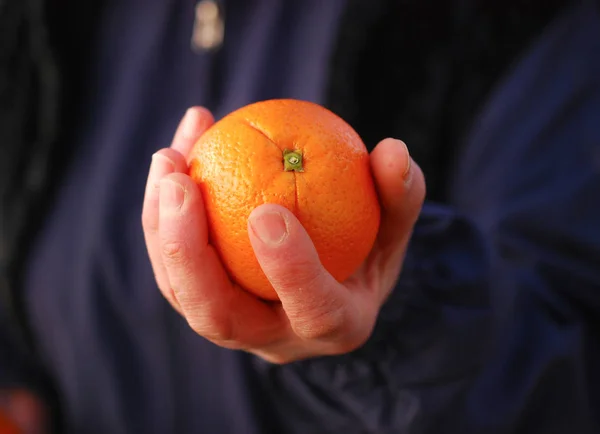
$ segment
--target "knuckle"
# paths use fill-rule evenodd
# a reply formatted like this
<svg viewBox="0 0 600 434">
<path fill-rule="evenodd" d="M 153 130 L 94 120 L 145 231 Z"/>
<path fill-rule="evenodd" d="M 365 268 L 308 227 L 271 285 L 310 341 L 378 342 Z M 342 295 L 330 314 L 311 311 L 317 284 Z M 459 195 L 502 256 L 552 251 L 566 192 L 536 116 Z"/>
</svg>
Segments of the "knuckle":
<svg viewBox="0 0 600 434">
<path fill-rule="evenodd" d="M 185 254 L 186 250 L 185 243 L 178 241 L 166 241 L 162 243 L 162 250 L 164 258 L 173 262 L 183 262 L 187 256 Z"/>
<path fill-rule="evenodd" d="M 340 308 L 329 310 L 324 308 L 313 314 L 301 319 L 297 319 L 294 323 L 294 331 L 302 340 L 329 340 L 334 339 L 342 334 L 347 323 L 345 310 Z"/>
<path fill-rule="evenodd" d="M 207 339 L 219 345 L 224 347 L 231 348 L 236 341 L 231 337 L 231 332 L 226 328 L 222 328 L 216 327 L 218 328 L 213 328 L 206 330 L 203 336 Z"/>
<path fill-rule="evenodd" d="M 208 340 L 220 346 L 232 349 L 238 346 L 237 345 L 233 329 L 231 322 L 226 319 L 221 318 L 208 312 L 203 313 L 199 313 L 192 316 L 188 316 L 188 323 L 194 332 Z"/>
</svg>

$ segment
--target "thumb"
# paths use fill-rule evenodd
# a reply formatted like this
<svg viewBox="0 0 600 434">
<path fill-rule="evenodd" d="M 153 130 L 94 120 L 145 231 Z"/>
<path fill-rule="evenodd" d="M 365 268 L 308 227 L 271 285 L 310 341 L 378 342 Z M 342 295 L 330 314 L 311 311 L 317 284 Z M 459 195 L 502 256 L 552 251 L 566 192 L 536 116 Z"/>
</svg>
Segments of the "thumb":
<svg viewBox="0 0 600 434">
<path fill-rule="evenodd" d="M 343 333 L 349 314 L 348 292 L 325 269 L 320 261 L 316 250 L 308 234 L 294 215 L 287 209 L 278 205 L 266 204 L 258 207 L 251 213 L 248 223 L 250 240 L 257 258 L 261 267 L 277 293 L 284 309 L 296 334 L 305 339 L 317 339 L 332 338 L 338 333 Z"/>
</svg>

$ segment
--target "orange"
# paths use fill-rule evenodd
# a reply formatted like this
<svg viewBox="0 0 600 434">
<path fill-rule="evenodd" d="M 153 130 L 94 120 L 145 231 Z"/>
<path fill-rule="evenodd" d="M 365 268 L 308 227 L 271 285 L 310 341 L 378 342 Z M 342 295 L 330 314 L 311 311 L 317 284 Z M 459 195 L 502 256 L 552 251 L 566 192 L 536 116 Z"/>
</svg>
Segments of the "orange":
<svg viewBox="0 0 600 434">
<path fill-rule="evenodd" d="M 276 204 L 286 207 L 296 216 L 312 239 L 324 267 L 341 283 L 357 270 L 372 248 L 380 224 L 380 208 L 371 172 L 368 151 L 357 133 L 342 119 L 322 106 L 304 101 L 286 99 L 264 101 L 248 105 L 224 117 L 205 132 L 193 148 L 190 159 L 190 175 L 200 186 L 205 206 L 211 240 L 231 278 L 243 288 L 264 299 L 277 300 L 277 295 L 261 269 L 250 244 L 246 221 L 253 209 L 264 203 Z"/>
</svg>

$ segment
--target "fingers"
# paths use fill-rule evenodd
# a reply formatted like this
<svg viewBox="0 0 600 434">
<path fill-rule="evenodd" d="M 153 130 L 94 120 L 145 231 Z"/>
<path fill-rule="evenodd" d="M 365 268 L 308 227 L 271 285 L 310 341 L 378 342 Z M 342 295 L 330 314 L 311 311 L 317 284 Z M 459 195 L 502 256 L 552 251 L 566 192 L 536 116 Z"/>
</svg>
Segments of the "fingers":
<svg viewBox="0 0 600 434">
<path fill-rule="evenodd" d="M 176 172 L 187 172 L 187 163 L 184 156 L 188 154 L 192 146 L 204 132 L 215 121 L 209 111 L 200 107 L 192 107 L 185 114 L 175 134 L 170 148 L 161 149 L 153 155 L 148 177 L 142 213 L 142 224 L 144 231 L 144 235 L 150 260 L 158 286 L 165 297 L 175 309 L 179 310 L 179 306 L 172 293 L 165 268 L 162 262 L 160 241 L 158 237 L 159 185 L 160 180 L 167 175 Z"/>
<path fill-rule="evenodd" d="M 214 122 L 214 118 L 210 111 L 202 107 L 193 107 L 188 109 L 178 127 L 171 145 L 171 148 L 177 151 L 186 158 L 188 157 L 193 146 L 198 139 Z"/>
<path fill-rule="evenodd" d="M 371 163 L 376 185 L 383 208 L 382 220 L 379 239 L 386 245 L 397 245 L 400 241 L 408 239 L 413 226 L 417 219 L 422 206 L 425 194 L 425 184 L 422 172 L 410 157 L 407 147 L 402 141 L 393 139 L 385 139 L 378 144 L 371 154 Z"/>
<path fill-rule="evenodd" d="M 365 310 L 369 305 L 357 301 L 344 286 L 338 283 L 322 266 L 313 244 L 305 230 L 293 214 L 285 208 L 277 205 L 267 204 L 256 208 L 249 217 L 249 236 L 257 258 L 263 270 L 279 296 L 284 310 L 296 335 L 304 340 L 329 342 L 333 352 L 340 352 L 359 345 L 365 338 L 363 320 L 370 315 Z"/>
<path fill-rule="evenodd" d="M 149 257 L 154 273 L 157 284 L 163 295 L 171 304 L 176 310 L 180 310 L 178 304 L 174 297 L 171 289 L 166 271 L 162 262 L 161 247 L 158 235 L 159 215 L 159 183 L 162 178 L 174 172 L 185 172 L 187 169 L 187 165 L 182 155 L 178 152 L 169 148 L 165 148 L 160 150 L 153 155 L 148 178 L 142 212 L 142 223 L 146 245 Z"/>
<path fill-rule="evenodd" d="M 214 249 L 208 242 L 208 231 L 204 208 L 200 190 L 191 178 L 184 174 L 174 173 L 162 179 L 160 185 L 159 233 L 162 259 L 172 289 L 184 315 L 193 329 L 202 336 L 221 345 L 231 347 L 264 345 L 265 337 L 274 338 L 274 328 L 280 326 L 280 318 L 271 307 L 231 283 Z"/>
</svg>

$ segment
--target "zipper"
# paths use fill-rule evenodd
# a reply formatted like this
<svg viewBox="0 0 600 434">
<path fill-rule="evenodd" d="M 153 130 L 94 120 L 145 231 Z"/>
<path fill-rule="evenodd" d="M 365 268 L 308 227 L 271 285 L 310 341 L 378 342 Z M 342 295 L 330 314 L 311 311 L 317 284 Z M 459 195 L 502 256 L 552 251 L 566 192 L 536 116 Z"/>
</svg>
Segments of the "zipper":
<svg viewBox="0 0 600 434">
<path fill-rule="evenodd" d="M 223 2 L 218 0 L 199 0 L 195 6 L 195 15 L 191 41 L 191 47 L 193 51 L 198 53 L 216 51 L 223 45 L 225 24 L 224 21 L 224 11 Z"/>
</svg>

